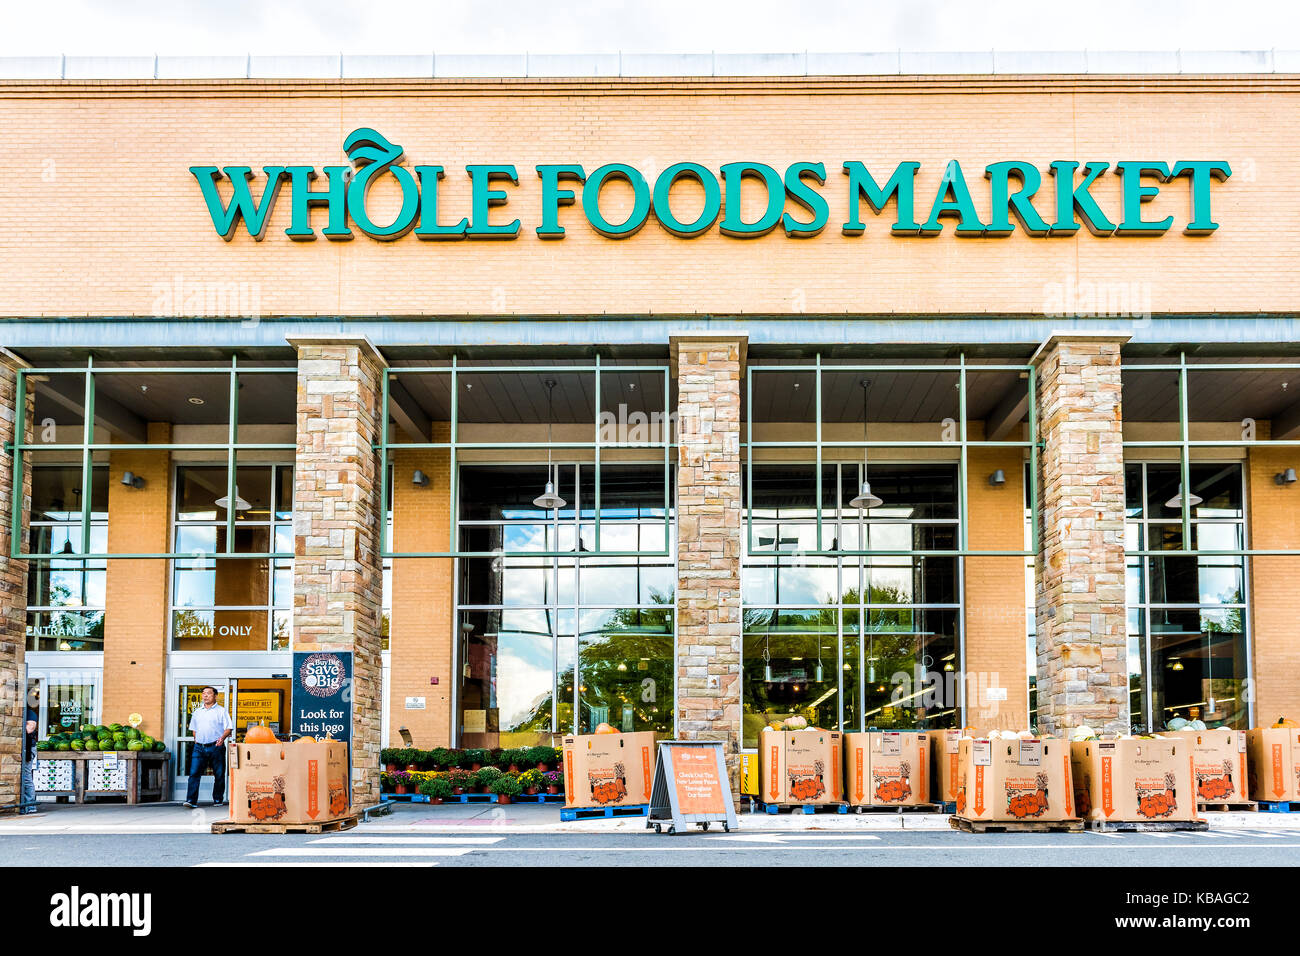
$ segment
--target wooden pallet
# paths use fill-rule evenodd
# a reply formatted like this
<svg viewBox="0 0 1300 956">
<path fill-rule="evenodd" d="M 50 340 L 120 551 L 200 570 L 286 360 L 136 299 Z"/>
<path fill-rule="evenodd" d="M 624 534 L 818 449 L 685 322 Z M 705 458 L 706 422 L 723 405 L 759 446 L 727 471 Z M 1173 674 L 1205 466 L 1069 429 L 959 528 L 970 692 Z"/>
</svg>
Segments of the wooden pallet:
<svg viewBox="0 0 1300 956">
<path fill-rule="evenodd" d="M 561 808 L 561 822 L 574 822 L 579 820 L 624 817 L 644 817 L 648 815 L 649 804 L 579 808 Z"/>
<path fill-rule="evenodd" d="M 1248 801 L 1224 802 L 1197 802 L 1198 811 L 1230 812 L 1235 811 L 1246 811 L 1251 812 L 1258 811 L 1259 807 L 1256 801 L 1246 800 Z"/>
<path fill-rule="evenodd" d="M 356 813 L 339 819 L 317 823 L 288 824 L 270 823 L 246 823 L 230 821 L 215 821 L 210 828 L 212 833 L 225 833 L 238 832 L 260 834 L 274 834 L 297 833 L 315 834 L 348 830 L 358 826 L 358 817 Z"/>
<path fill-rule="evenodd" d="M 1189 821 L 1108 821 L 1088 820 L 1086 824 L 1087 829 L 1102 832 L 1159 832 L 1182 831 L 1208 831 L 1208 822 L 1203 820 Z"/>
<path fill-rule="evenodd" d="M 1056 832 L 1084 832 L 1084 821 L 1078 819 L 1061 821 L 978 821 L 952 816 L 949 823 L 952 828 L 966 832 L 979 833 L 1033 833 Z"/>
<path fill-rule="evenodd" d="M 921 803 L 908 805 L 859 805 L 850 807 L 850 811 L 858 814 L 887 813 L 894 813 L 898 814 L 910 812 L 935 813 L 944 813 L 947 805 L 939 803 Z"/>
<path fill-rule="evenodd" d="M 752 805 L 760 812 L 774 815 L 784 812 L 796 814 L 834 813 L 843 815 L 849 813 L 849 806 L 844 803 L 818 804 L 814 805 L 806 804 L 771 804 L 760 801 L 754 801 Z"/>
</svg>

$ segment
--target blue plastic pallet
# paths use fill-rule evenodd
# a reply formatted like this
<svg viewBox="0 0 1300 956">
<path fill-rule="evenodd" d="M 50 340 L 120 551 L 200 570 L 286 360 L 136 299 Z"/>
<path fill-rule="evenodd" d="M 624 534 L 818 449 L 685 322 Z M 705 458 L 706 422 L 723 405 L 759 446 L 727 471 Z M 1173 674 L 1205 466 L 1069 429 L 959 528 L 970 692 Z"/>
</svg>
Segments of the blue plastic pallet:
<svg viewBox="0 0 1300 956">
<path fill-rule="evenodd" d="M 443 800 L 446 802 L 475 803 L 494 803 L 498 802 L 498 795 L 493 793 L 466 793 L 468 794 L 454 795 Z"/>
<path fill-rule="evenodd" d="M 848 813 L 849 809 L 846 804 L 795 805 L 768 804 L 761 801 L 755 801 L 756 806 L 763 812 L 772 815 L 779 814 L 784 808 L 795 814 L 801 813 L 807 815 L 819 812 L 834 812 L 842 815 Z"/>
<path fill-rule="evenodd" d="M 431 800 L 427 795 L 419 794 L 403 794 L 387 793 L 382 795 L 385 800 L 419 803 L 427 803 Z"/>
<path fill-rule="evenodd" d="M 573 822 L 577 820 L 622 817 L 643 817 L 648 815 L 648 804 L 635 805 L 613 806 L 598 808 L 561 808 L 561 821 L 566 822 Z"/>
<path fill-rule="evenodd" d="M 1300 812 L 1300 802 L 1292 802 L 1258 801 L 1258 812 L 1284 813 Z"/>
<path fill-rule="evenodd" d="M 535 794 L 533 795 L 521 794 L 511 798 L 512 802 L 529 803 L 540 803 L 563 802 L 565 798 L 563 794 Z"/>
</svg>

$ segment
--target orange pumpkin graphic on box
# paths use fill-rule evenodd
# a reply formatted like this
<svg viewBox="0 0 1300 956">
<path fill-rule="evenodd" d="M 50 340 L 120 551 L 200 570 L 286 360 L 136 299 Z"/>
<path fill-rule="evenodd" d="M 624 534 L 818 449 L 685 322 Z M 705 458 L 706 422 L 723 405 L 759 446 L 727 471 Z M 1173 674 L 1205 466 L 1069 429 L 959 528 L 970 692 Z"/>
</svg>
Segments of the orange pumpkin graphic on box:
<svg viewBox="0 0 1300 956">
<path fill-rule="evenodd" d="M 614 765 L 612 778 L 598 772 L 589 772 L 588 776 L 593 801 L 598 804 L 619 803 L 627 794 L 625 765 L 621 762 Z"/>
<path fill-rule="evenodd" d="M 959 814 L 963 813 L 966 807 L 966 788 L 963 786 L 958 789 L 955 802 L 957 813 Z"/>
<path fill-rule="evenodd" d="M 1230 761 L 1223 761 L 1222 773 L 1214 774 L 1198 771 L 1195 775 L 1196 788 L 1198 797 L 1207 800 L 1215 800 L 1224 799 L 1235 795 L 1236 789 L 1233 784 L 1232 773 L 1232 766 Z"/>
<path fill-rule="evenodd" d="M 338 816 L 343 814 L 347 808 L 347 796 L 345 788 L 341 787 L 331 787 L 329 790 L 329 808 L 331 815 Z"/>
<path fill-rule="evenodd" d="M 874 800 L 879 803 L 901 803 L 912 795 L 909 779 L 911 771 L 909 763 L 904 762 L 899 765 L 898 776 L 872 773 Z"/>
<path fill-rule="evenodd" d="M 1138 800 L 1138 812 L 1141 816 L 1151 819 L 1172 815 L 1177 809 L 1175 785 L 1176 781 L 1175 774 L 1168 772 L 1165 776 L 1164 788 L 1142 786 L 1140 782 L 1135 784 Z"/>
<path fill-rule="evenodd" d="M 287 809 L 284 794 L 284 779 L 281 775 L 273 778 L 271 789 L 249 789 L 247 795 L 249 816 L 258 821 L 278 820 L 285 815 Z"/>
<path fill-rule="evenodd" d="M 819 760 L 814 762 L 812 774 L 802 773 L 794 769 L 788 770 L 789 784 L 789 795 L 792 799 L 805 801 L 817 799 L 826 792 L 823 780 L 824 768 L 823 762 Z"/>
<path fill-rule="evenodd" d="M 1007 800 L 1007 812 L 1014 820 L 1040 816 L 1048 810 L 1048 797 L 1047 790 L 1048 778 L 1046 774 L 1037 774 L 1035 780 L 1035 785 L 1033 789 L 1008 786 L 1006 790 Z"/>
</svg>

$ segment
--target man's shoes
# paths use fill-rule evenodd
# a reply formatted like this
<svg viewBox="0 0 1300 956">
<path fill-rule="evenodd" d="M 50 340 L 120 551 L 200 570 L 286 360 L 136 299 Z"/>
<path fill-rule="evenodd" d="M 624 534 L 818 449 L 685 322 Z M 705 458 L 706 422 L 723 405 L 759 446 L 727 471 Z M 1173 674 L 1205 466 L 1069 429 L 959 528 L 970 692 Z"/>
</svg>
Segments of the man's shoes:
<svg viewBox="0 0 1300 956">
<path fill-rule="evenodd" d="M 37 808 L 28 808 L 20 810 L 20 815 L 28 815 L 39 814 L 41 811 Z"/>
<path fill-rule="evenodd" d="M 183 807 L 191 809 L 195 809 L 197 807 L 194 803 L 187 801 L 183 802 Z"/>
<path fill-rule="evenodd" d="M 220 807 L 225 806 L 226 801 L 222 800 L 214 801 L 212 805 L 214 807 Z"/>
</svg>

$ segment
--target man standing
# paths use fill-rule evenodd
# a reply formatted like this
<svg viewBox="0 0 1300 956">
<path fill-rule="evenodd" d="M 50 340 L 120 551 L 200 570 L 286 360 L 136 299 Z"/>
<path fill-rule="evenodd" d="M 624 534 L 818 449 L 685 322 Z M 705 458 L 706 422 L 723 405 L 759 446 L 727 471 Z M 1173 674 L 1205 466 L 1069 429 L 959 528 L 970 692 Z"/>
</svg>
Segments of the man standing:
<svg viewBox="0 0 1300 956">
<path fill-rule="evenodd" d="M 38 692 L 34 687 L 29 693 L 25 716 L 23 757 L 21 775 L 21 814 L 33 814 L 39 812 L 35 794 L 34 772 L 37 753 L 36 748 L 39 715 L 36 709 L 39 701 Z"/>
<path fill-rule="evenodd" d="M 189 726 L 195 737 L 190 761 L 187 797 L 184 806 L 191 809 L 197 806 L 201 777 L 206 768 L 211 767 L 213 774 L 213 806 L 224 806 L 225 772 L 225 744 L 233 729 L 233 723 L 227 711 L 216 702 L 217 692 L 213 686 L 205 686 L 201 693 L 202 706 L 193 711 Z"/>
</svg>

